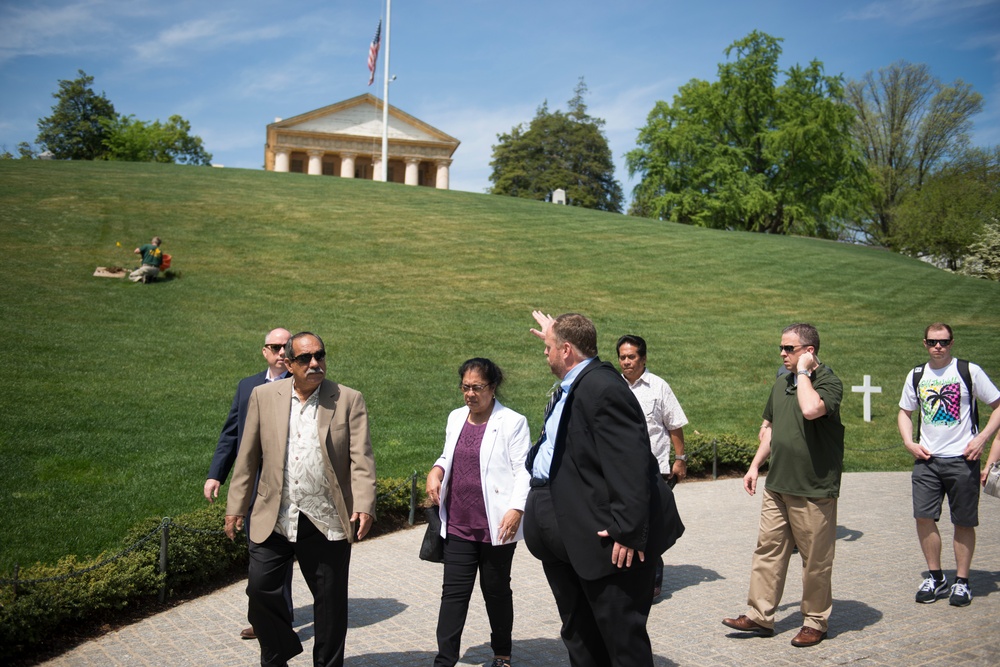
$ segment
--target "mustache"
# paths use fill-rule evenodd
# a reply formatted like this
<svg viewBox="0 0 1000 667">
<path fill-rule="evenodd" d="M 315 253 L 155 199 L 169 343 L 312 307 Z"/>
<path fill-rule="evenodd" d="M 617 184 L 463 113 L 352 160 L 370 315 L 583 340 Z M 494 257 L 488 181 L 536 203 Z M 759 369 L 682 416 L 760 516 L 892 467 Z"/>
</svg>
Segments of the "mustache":
<svg viewBox="0 0 1000 667">
<path fill-rule="evenodd" d="M 318 374 L 325 374 L 325 371 L 317 368 L 318 369 L 310 369 L 307 371 L 307 375 Z"/>
</svg>

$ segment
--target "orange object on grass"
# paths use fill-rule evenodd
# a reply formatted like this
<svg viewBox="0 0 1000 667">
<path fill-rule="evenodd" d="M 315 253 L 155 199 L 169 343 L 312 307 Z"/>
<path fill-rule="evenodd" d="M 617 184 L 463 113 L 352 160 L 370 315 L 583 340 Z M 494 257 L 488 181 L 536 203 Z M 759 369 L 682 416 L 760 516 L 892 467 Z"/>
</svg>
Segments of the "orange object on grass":
<svg viewBox="0 0 1000 667">
<path fill-rule="evenodd" d="M 164 271 L 170 267 L 172 258 L 171 255 L 164 253 L 161 257 L 161 263 L 159 267 L 161 271 Z"/>
</svg>

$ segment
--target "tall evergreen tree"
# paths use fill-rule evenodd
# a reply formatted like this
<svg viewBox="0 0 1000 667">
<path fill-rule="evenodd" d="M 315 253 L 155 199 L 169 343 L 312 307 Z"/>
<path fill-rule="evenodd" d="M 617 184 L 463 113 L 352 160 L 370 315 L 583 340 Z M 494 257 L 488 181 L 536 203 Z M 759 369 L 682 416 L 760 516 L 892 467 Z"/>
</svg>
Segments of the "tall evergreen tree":
<svg viewBox="0 0 1000 667">
<path fill-rule="evenodd" d="M 52 108 L 52 115 L 38 121 L 39 132 L 36 143 L 48 150 L 58 159 L 92 160 L 104 157 L 106 150 L 104 142 L 109 133 L 101 119 L 113 120 L 115 116 L 114 106 L 102 93 L 98 95 L 90 88 L 95 78 L 78 69 L 79 77 L 74 80 L 60 80 L 58 92 L 52 94 L 58 101 Z"/>
<path fill-rule="evenodd" d="M 584 98 L 588 88 L 581 78 L 568 105 L 568 112 L 550 112 L 546 102 L 541 105 L 527 128 L 521 123 L 507 133 L 498 135 L 499 143 L 493 146 L 491 193 L 545 201 L 552 191 L 561 188 L 566 191 L 568 203 L 576 206 L 621 213 L 623 196 L 620 183 L 614 178 L 614 166 L 609 145 L 603 132 L 604 120 L 589 116 Z"/>
</svg>

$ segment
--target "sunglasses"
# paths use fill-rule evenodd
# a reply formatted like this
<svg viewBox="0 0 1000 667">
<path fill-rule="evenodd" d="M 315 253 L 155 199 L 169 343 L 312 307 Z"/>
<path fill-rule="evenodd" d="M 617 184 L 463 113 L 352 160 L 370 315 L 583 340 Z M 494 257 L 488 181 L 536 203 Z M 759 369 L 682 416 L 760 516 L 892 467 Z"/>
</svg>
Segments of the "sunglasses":
<svg viewBox="0 0 1000 667">
<path fill-rule="evenodd" d="M 946 339 L 925 339 L 925 343 L 927 347 L 932 348 L 939 345 L 943 348 L 949 346 L 953 342 L 951 338 Z"/>
<path fill-rule="evenodd" d="M 321 362 L 325 359 L 326 353 L 325 349 L 322 349 L 314 353 L 303 353 L 286 360 L 297 364 L 308 365 L 315 358 L 316 362 Z"/>
<path fill-rule="evenodd" d="M 779 345 L 779 353 L 784 352 L 788 354 L 792 354 L 797 348 L 805 347 L 805 345 Z"/>
<path fill-rule="evenodd" d="M 265 344 L 264 347 L 270 349 L 272 353 L 278 354 L 285 346 L 284 344 L 279 344 L 273 343 L 271 344 Z"/>
<path fill-rule="evenodd" d="M 492 385 L 486 384 L 461 384 L 460 388 L 463 393 L 470 392 L 470 391 L 477 394 L 482 392 Z"/>
</svg>

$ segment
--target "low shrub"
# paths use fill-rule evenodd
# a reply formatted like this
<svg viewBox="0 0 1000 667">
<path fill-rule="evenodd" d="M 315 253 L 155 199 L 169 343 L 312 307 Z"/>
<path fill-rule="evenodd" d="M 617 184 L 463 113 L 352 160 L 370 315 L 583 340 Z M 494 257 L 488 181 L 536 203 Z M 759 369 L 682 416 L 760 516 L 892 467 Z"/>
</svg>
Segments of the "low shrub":
<svg viewBox="0 0 1000 667">
<path fill-rule="evenodd" d="M 685 433 L 685 451 L 688 457 L 687 462 L 688 475 L 696 477 L 710 475 L 713 469 L 713 458 L 717 457 L 716 473 L 720 475 L 744 474 L 752 461 L 758 447 L 758 443 L 748 438 L 731 434 L 718 434 L 710 435 L 694 433 L 689 435 Z"/>
</svg>

